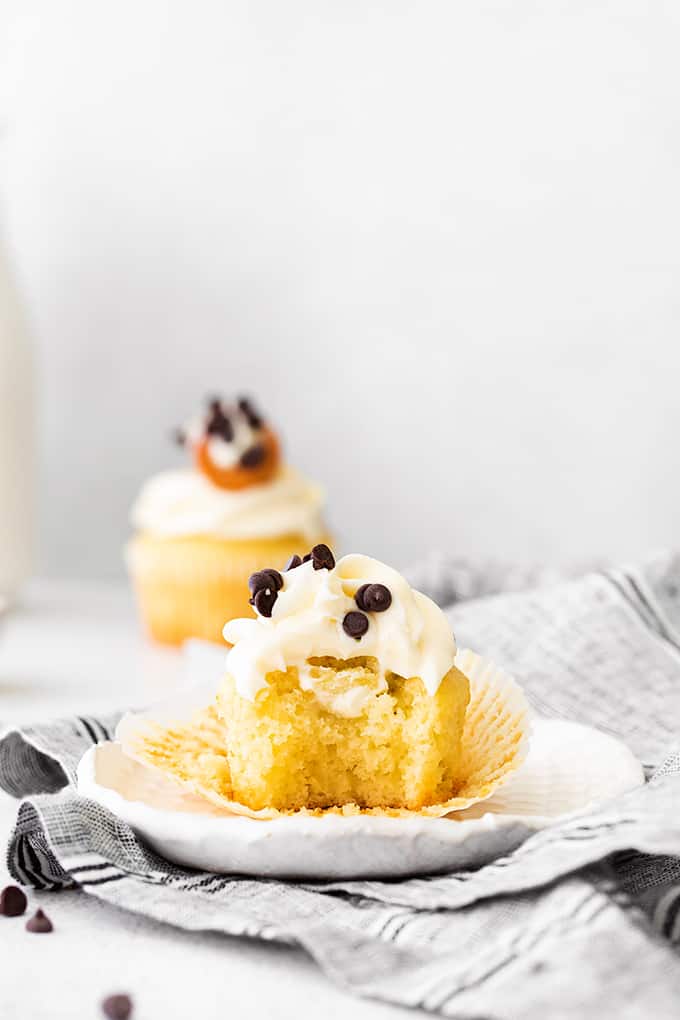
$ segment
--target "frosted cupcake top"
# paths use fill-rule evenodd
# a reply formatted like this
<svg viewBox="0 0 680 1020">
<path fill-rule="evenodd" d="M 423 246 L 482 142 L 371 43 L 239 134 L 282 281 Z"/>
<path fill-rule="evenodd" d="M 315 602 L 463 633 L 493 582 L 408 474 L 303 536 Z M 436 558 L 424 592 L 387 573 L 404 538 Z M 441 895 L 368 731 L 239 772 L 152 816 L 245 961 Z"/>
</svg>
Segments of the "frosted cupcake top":
<svg viewBox="0 0 680 1020">
<path fill-rule="evenodd" d="M 386 675 L 391 672 L 405 678 L 420 677 L 428 693 L 434 696 L 442 680 L 455 663 L 456 641 L 444 614 L 428 597 L 413 589 L 398 572 L 377 560 L 358 554 L 344 556 L 337 563 L 326 545 L 317 545 L 304 560 L 294 556 L 282 573 L 275 570 L 262 570 L 250 578 L 251 600 L 258 618 L 231 620 L 224 628 L 224 638 L 234 646 L 227 655 L 227 669 L 242 696 L 252 700 L 266 684 L 266 673 L 297 666 L 301 689 L 314 690 L 317 671 L 309 660 L 329 657 L 338 661 L 368 656 L 377 660 L 380 689 L 387 690 Z M 345 696 L 340 710 L 349 716 L 361 708 L 357 699 Z"/>
<path fill-rule="evenodd" d="M 297 533 L 314 542 L 323 532 L 322 512 L 324 492 L 281 461 L 278 438 L 247 399 L 242 398 L 232 406 L 218 399 L 209 400 L 205 413 L 196 416 L 176 434 L 176 439 L 190 450 L 195 467 L 161 472 L 145 484 L 132 508 L 131 521 L 136 529 L 164 537 L 173 537 L 205 534 L 227 539 L 239 540 L 276 537 Z"/>
</svg>

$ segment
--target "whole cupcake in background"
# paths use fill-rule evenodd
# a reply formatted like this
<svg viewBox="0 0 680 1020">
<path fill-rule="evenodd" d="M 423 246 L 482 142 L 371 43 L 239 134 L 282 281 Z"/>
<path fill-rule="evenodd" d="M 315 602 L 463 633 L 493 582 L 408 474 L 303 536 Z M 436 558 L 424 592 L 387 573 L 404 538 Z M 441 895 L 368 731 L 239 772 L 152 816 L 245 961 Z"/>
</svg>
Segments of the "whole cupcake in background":
<svg viewBox="0 0 680 1020">
<path fill-rule="evenodd" d="M 218 399 L 208 400 L 205 411 L 176 433 L 176 439 L 191 454 L 192 466 L 164 471 L 151 478 L 143 487 L 133 507 L 131 516 L 135 534 L 126 548 L 126 558 L 142 615 L 150 635 L 163 643 L 178 644 L 192 636 L 221 643 L 225 620 L 244 615 L 248 610 L 247 577 L 267 563 L 283 563 L 300 548 L 328 539 L 322 516 L 324 492 L 282 460 L 278 437 L 249 400 L 242 398 L 232 405 Z"/>
</svg>

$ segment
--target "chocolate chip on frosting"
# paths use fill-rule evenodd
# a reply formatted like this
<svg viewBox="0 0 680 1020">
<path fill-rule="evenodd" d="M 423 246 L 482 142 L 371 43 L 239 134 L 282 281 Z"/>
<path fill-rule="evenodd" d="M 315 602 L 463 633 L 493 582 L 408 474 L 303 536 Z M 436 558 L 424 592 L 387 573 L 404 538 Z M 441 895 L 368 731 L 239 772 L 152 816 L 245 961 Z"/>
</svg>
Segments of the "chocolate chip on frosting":
<svg viewBox="0 0 680 1020">
<path fill-rule="evenodd" d="M 283 579 L 281 574 L 273 568 L 266 568 L 251 575 L 248 581 L 248 585 L 252 596 L 250 602 L 262 617 L 271 617 L 273 606 L 276 601 L 278 592 L 283 586 Z"/>
<path fill-rule="evenodd" d="M 314 546 L 311 552 L 311 557 L 314 570 L 326 569 L 331 570 L 335 567 L 335 560 L 330 548 L 325 544 L 321 543 Z"/>
<path fill-rule="evenodd" d="M 184 429 L 178 427 L 173 430 L 171 434 L 172 440 L 176 445 L 183 446 L 186 442 L 187 437 Z"/>
<path fill-rule="evenodd" d="M 48 933 L 53 931 L 53 926 L 51 921 L 44 913 L 42 909 L 38 909 L 35 914 L 27 922 L 25 926 L 27 931 L 34 933 Z"/>
<path fill-rule="evenodd" d="M 229 443 L 233 441 L 234 435 L 233 427 L 229 417 L 225 414 L 219 399 L 210 399 L 209 404 L 210 412 L 206 426 L 206 434 L 218 437 Z"/>
<path fill-rule="evenodd" d="M 18 886 L 11 885 L 4 888 L 0 894 L 0 915 L 11 917 L 21 916 L 25 912 L 27 905 L 27 898 L 25 894 Z"/>
<path fill-rule="evenodd" d="M 249 426 L 253 429 L 259 429 L 263 426 L 263 421 L 251 402 L 248 398 L 242 397 L 238 399 L 238 407 L 245 418 Z"/>
<path fill-rule="evenodd" d="M 391 591 L 384 585 L 379 583 L 363 584 L 355 594 L 355 601 L 359 609 L 368 612 L 382 612 L 386 610 L 390 607 L 392 600 Z"/>
<path fill-rule="evenodd" d="M 302 558 L 297 554 L 293 554 L 287 562 L 283 569 L 284 571 L 288 571 L 296 568 L 302 564 Z"/>
<path fill-rule="evenodd" d="M 277 595 L 276 591 L 268 587 L 269 588 L 257 590 L 250 601 L 257 611 L 262 617 L 271 618 L 273 607 L 276 601 Z"/>
<path fill-rule="evenodd" d="M 255 573 L 250 576 L 248 582 L 249 591 L 254 595 L 257 591 L 269 588 L 277 592 L 283 587 L 283 579 L 281 574 L 276 570 L 272 568 L 266 568 Z"/>
<path fill-rule="evenodd" d="M 257 467 L 263 462 L 267 455 L 265 448 L 262 444 L 256 444 L 245 451 L 240 458 L 240 466 L 247 468 L 253 468 Z"/>
<path fill-rule="evenodd" d="M 347 635 L 358 640 L 367 632 L 369 625 L 369 620 L 363 612 L 351 611 L 344 616 L 342 623 L 343 629 Z"/>
<path fill-rule="evenodd" d="M 233 427 L 228 417 L 223 415 L 218 418 L 212 420 L 208 423 L 207 430 L 207 435 L 215 436 L 227 443 L 232 443 L 234 436 Z"/>
</svg>

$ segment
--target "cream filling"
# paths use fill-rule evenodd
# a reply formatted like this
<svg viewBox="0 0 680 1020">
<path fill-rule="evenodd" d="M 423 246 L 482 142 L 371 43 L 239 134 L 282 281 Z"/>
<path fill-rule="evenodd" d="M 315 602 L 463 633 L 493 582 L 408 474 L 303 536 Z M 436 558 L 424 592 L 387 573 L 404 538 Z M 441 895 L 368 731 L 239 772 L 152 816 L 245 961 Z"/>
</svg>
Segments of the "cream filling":
<svg viewBox="0 0 680 1020">
<path fill-rule="evenodd" d="M 291 467 L 283 466 L 272 481 L 233 491 L 220 488 L 196 470 L 190 469 L 167 471 L 154 476 L 144 485 L 131 511 L 131 522 L 136 529 L 160 536 L 208 535 L 237 540 L 276 537 L 298 533 L 310 544 L 319 539 L 324 532 L 322 513 L 324 494 L 321 488 L 309 481 Z"/>
<path fill-rule="evenodd" d="M 388 685 L 384 675 L 369 673 L 368 677 L 365 669 L 353 667 L 342 669 L 327 666 L 321 667 L 307 663 L 299 678 L 299 684 L 302 690 L 311 691 L 322 706 L 334 714 L 346 717 L 355 717 L 361 714 L 370 699 L 376 695 L 387 691 Z M 356 683 L 357 675 L 361 676 L 361 681 Z"/>
<path fill-rule="evenodd" d="M 326 682 L 324 671 L 310 664 L 309 659 L 328 657 L 345 660 L 360 656 L 373 657 L 378 663 L 377 682 L 380 690 L 386 690 L 386 674 L 395 673 L 406 678 L 420 676 L 430 696 L 435 694 L 443 678 L 454 664 L 456 649 L 455 639 L 444 614 L 431 600 L 411 587 L 397 571 L 369 557 L 355 554 L 341 558 L 333 570 L 314 570 L 311 561 L 283 574 L 284 583 L 274 604 L 271 618 L 239 619 L 230 621 L 224 628 L 224 636 L 233 646 L 227 656 L 227 668 L 242 696 L 252 701 L 265 684 L 266 673 L 297 667 L 301 689 L 313 691 L 321 703 L 330 710 L 345 715 L 357 715 L 377 688 L 351 684 L 349 677 L 344 691 Z M 389 587 L 393 602 L 385 612 L 368 612 L 369 624 L 367 633 L 358 641 L 346 634 L 342 626 L 343 616 L 357 608 L 353 596 L 363 583 L 381 583 Z"/>
<path fill-rule="evenodd" d="M 364 686 L 349 687 L 345 692 L 324 698 L 317 688 L 313 690 L 318 701 L 331 713 L 348 718 L 356 717 L 360 715 L 375 692 Z M 388 689 L 385 682 L 384 690 Z"/>
</svg>

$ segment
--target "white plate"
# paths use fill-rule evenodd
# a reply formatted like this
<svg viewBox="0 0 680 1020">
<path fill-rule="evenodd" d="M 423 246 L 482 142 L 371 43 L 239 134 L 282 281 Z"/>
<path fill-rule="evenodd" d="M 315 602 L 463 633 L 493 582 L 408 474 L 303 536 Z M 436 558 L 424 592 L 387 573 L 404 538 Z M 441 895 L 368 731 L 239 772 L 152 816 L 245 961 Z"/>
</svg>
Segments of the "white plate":
<svg viewBox="0 0 680 1020">
<path fill-rule="evenodd" d="M 109 743 L 90 748 L 78 767 L 78 789 L 129 824 L 139 837 L 159 854 L 180 865 L 216 872 L 313 880 L 360 878 L 393 878 L 479 866 L 517 847 L 530 832 L 547 826 L 557 817 L 614 796 L 643 783 L 642 767 L 623 743 L 594 729 L 574 723 L 534 719 L 530 751 L 524 764 L 496 796 L 452 818 L 383 818 L 371 816 L 289 816 L 267 821 L 216 813 L 203 799 L 182 792 L 174 782 L 125 756 L 118 744 Z"/>
</svg>

